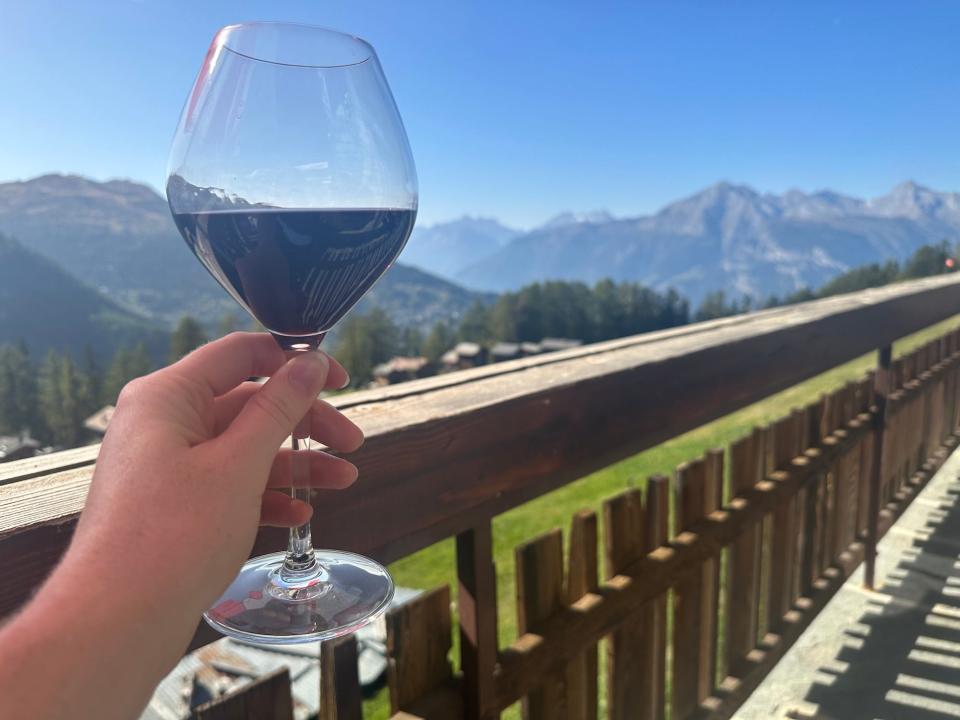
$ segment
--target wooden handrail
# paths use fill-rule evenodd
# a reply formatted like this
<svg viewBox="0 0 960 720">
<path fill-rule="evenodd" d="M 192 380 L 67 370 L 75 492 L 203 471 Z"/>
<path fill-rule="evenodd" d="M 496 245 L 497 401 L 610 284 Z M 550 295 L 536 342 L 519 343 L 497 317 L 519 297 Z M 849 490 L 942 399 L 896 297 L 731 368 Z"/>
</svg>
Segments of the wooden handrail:
<svg viewBox="0 0 960 720">
<path fill-rule="evenodd" d="M 361 469 L 361 481 L 347 491 L 318 493 L 313 532 L 324 545 L 363 552 L 389 562 L 440 540 L 482 526 L 490 517 L 616 461 L 724 415 L 839 364 L 960 312 L 960 278 L 950 275 L 647 335 L 627 338 L 384 389 L 336 397 L 333 401 L 366 430 L 367 444 L 352 457 Z M 96 453 L 95 447 L 0 466 L 0 617 L 18 608 L 62 555 L 84 501 Z M 265 530 L 259 536 L 254 553 L 283 547 L 282 532 Z"/>
</svg>

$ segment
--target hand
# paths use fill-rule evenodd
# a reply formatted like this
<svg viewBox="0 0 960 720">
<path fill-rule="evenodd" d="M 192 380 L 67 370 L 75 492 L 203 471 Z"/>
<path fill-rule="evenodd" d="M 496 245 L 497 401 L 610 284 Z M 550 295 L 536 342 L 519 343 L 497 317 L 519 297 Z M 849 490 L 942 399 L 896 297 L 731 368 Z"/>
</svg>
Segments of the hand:
<svg viewBox="0 0 960 720">
<path fill-rule="evenodd" d="M 112 564 L 149 565 L 151 584 L 172 583 L 180 594 L 189 589 L 202 611 L 218 597 L 250 554 L 258 523 L 290 527 L 308 521 L 313 509 L 277 488 L 289 488 L 292 450 L 279 448 L 309 409 L 311 438 L 341 452 L 352 452 L 363 443 L 361 430 L 325 401 L 315 399 L 322 389 L 343 387 L 349 380 L 345 369 L 321 352 L 304 353 L 289 361 L 269 335 L 237 333 L 200 348 L 176 364 L 130 383 L 122 392 L 100 453 L 90 493 L 71 552 L 91 553 Z M 337 489 L 349 486 L 357 477 L 357 468 L 347 461 L 323 452 L 310 452 L 310 486 Z M 249 376 L 273 376 L 265 385 L 245 381 Z"/>
<path fill-rule="evenodd" d="M 157 684 L 183 654 L 204 610 L 222 593 L 251 551 L 258 524 L 295 525 L 308 520 L 312 509 L 277 490 L 287 484 L 292 451 L 279 448 L 309 410 L 311 437 L 340 452 L 354 451 L 363 441 L 362 432 L 335 408 L 316 398 L 323 388 L 343 387 L 349 378 L 342 367 L 322 353 L 304 353 L 289 361 L 268 335 L 236 333 L 201 348 L 175 364 L 131 383 L 124 389 L 99 454 L 87 502 L 71 544 L 60 565 L 19 615 L 0 629 L 0 717 L 57 718 L 71 716 L 105 719 L 137 717 Z M 351 463 L 323 452 L 309 453 L 311 486 L 342 489 L 356 480 L 357 470 Z M 246 382 L 249 376 L 272 376 L 264 385 Z"/>
</svg>

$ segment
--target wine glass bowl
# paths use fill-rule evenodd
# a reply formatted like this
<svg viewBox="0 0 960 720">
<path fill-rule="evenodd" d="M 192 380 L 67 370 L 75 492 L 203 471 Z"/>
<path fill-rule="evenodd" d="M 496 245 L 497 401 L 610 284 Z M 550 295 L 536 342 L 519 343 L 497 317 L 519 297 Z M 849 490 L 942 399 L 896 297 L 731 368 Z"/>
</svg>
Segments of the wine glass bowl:
<svg viewBox="0 0 960 720">
<path fill-rule="evenodd" d="M 233 298 L 274 335 L 281 347 L 290 352 L 315 350 L 327 333 L 361 298 L 398 257 L 414 225 L 418 202 L 416 174 L 404 127 L 374 49 L 364 40 L 324 28 L 280 23 L 247 23 L 225 27 L 216 34 L 184 107 L 170 153 L 166 194 L 174 220 L 192 252 Z M 250 560 L 224 595 L 204 617 L 223 633 L 254 642 L 298 642 L 329 638 L 353 631 L 386 610 L 394 587 L 386 570 L 372 560 L 341 551 L 313 550 L 309 524 L 291 530 L 288 551 Z M 293 474 L 309 471 L 310 433 L 306 418 L 294 434 Z M 310 491 L 296 487 L 294 497 L 308 501 Z"/>
</svg>

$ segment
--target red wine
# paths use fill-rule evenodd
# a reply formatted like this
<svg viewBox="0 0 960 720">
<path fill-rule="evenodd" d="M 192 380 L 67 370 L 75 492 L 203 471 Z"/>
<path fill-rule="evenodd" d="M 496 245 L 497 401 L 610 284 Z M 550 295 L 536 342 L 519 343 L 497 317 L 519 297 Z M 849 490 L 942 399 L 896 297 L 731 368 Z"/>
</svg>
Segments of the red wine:
<svg viewBox="0 0 960 720">
<path fill-rule="evenodd" d="M 413 227 L 416 210 L 376 209 L 297 210 L 250 208 L 237 210 L 173 214 L 176 224 L 193 252 L 220 284 L 274 335 L 296 338 L 317 336 L 327 331 L 352 308 L 399 255 Z"/>
</svg>

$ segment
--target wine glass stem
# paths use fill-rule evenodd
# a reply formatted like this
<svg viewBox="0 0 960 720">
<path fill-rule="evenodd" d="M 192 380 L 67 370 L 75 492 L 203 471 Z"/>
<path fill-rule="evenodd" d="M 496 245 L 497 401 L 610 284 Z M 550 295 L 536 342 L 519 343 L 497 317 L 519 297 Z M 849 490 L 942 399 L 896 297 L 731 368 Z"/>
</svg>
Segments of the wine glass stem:
<svg viewBox="0 0 960 720">
<path fill-rule="evenodd" d="M 311 414 L 309 413 L 301 419 L 294 432 L 292 440 L 291 479 L 291 498 L 311 505 L 310 461 L 311 439 L 310 434 Z M 311 534 L 311 525 L 309 521 L 299 526 L 290 529 L 288 547 L 281 574 L 282 579 L 291 582 L 310 574 L 315 570 L 317 562 L 315 558 Z M 312 352 L 317 350 L 303 350 L 303 352 Z"/>
</svg>

